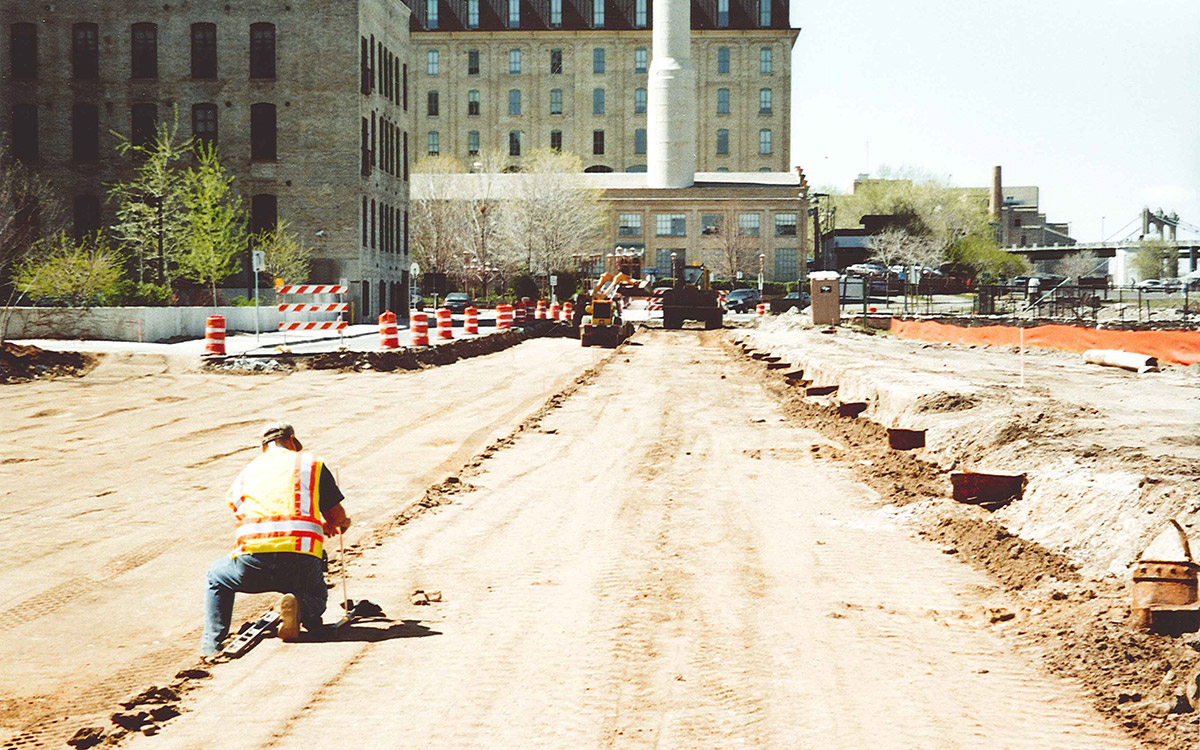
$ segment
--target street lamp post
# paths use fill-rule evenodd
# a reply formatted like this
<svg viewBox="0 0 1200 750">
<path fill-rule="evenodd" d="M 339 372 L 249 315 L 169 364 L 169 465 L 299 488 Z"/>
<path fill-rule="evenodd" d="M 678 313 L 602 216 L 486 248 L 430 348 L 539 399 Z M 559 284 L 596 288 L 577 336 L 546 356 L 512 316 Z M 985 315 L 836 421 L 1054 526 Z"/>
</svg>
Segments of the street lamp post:
<svg viewBox="0 0 1200 750">
<path fill-rule="evenodd" d="M 765 258 L 765 254 L 759 253 L 759 260 L 758 285 L 759 296 L 761 301 L 763 296 L 764 284 Z"/>
</svg>

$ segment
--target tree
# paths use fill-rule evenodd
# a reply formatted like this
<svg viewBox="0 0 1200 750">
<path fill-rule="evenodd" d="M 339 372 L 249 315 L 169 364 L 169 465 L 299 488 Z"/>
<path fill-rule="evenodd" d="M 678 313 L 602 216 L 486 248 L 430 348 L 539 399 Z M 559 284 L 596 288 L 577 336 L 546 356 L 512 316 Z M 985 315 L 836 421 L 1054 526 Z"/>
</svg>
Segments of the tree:
<svg viewBox="0 0 1200 750">
<path fill-rule="evenodd" d="M 4 145 L 0 142 L 0 292 L 4 292 L 4 306 L 0 313 L 0 343 L 4 342 L 13 307 L 20 302 L 23 294 L 17 285 L 9 283 L 12 274 L 39 245 L 63 229 L 64 215 L 62 204 L 52 186 L 35 175 L 20 162 L 11 157 Z"/>
<path fill-rule="evenodd" d="M 961 269 L 969 271 L 972 275 L 986 279 L 1010 278 L 1030 272 L 1030 265 L 1026 257 L 1000 250 L 993 235 L 970 234 L 953 243 L 946 251 L 946 262 Z"/>
<path fill-rule="evenodd" d="M 1178 247 L 1160 238 L 1142 238 L 1132 260 L 1133 271 L 1139 280 L 1166 278 L 1172 278 L 1178 275 Z"/>
<path fill-rule="evenodd" d="M 254 247 L 264 253 L 265 259 L 264 271 L 273 279 L 283 279 L 287 282 L 298 282 L 307 279 L 311 264 L 312 249 L 304 246 L 296 233 L 289 231 L 287 222 L 280 221 L 275 229 L 262 232 L 254 237 Z"/>
<path fill-rule="evenodd" d="M 903 229 L 893 229 L 885 230 L 871 238 L 872 256 L 877 258 L 886 266 L 900 265 L 905 267 L 904 281 L 905 305 L 914 289 L 911 280 L 920 268 L 941 266 L 945 259 L 945 253 L 938 243 L 927 236 L 914 235 Z"/>
<path fill-rule="evenodd" d="M 116 221 L 111 230 L 120 247 L 134 263 L 138 283 L 144 282 L 150 270 L 155 270 L 152 275 L 159 284 L 169 284 L 171 269 L 184 238 L 190 230 L 186 207 L 183 201 L 183 161 L 194 153 L 193 139 L 179 136 L 177 115 L 171 123 L 159 123 L 154 139 L 143 145 L 134 145 L 128 138 L 114 132 L 119 139 L 118 152 L 136 162 L 134 179 L 110 186 L 109 199 L 116 207 Z"/>
<path fill-rule="evenodd" d="M 716 270 L 719 275 L 732 280 L 736 279 L 738 272 L 747 270 L 751 266 L 757 267 L 755 261 L 760 248 L 758 238 L 741 233 L 737 220 L 737 212 L 729 207 L 719 216 L 719 225 L 707 235 L 718 255 L 718 261 Z M 705 226 L 702 231 L 708 231 Z"/>
<path fill-rule="evenodd" d="M 428 182 L 429 188 L 420 199 L 411 201 L 411 255 L 425 273 L 451 273 L 461 258 L 469 228 L 470 217 L 448 182 L 436 177 L 463 173 L 462 164 L 450 156 L 433 156 L 418 160 L 414 166 L 414 173 L 434 176 Z"/>
<path fill-rule="evenodd" d="M 210 286 L 214 307 L 218 304 L 216 283 L 240 271 L 240 258 L 247 245 L 247 216 L 244 204 L 233 188 L 234 178 L 220 165 L 215 147 L 201 144 L 196 150 L 197 166 L 185 170 L 179 185 L 180 199 L 186 220 L 177 258 L 179 276 Z"/>
<path fill-rule="evenodd" d="M 39 243 L 33 252 L 25 256 L 15 270 L 14 285 L 24 295 L 36 301 L 54 300 L 71 306 L 88 307 L 102 297 L 115 291 L 122 276 L 120 256 L 99 233 L 90 235 L 79 241 L 73 240 L 63 231 Z"/>
<path fill-rule="evenodd" d="M 1087 250 L 1066 255 L 1056 264 L 1056 272 L 1078 283 L 1080 278 L 1093 277 L 1102 269 L 1106 262 L 1098 259 L 1094 252 Z"/>
</svg>

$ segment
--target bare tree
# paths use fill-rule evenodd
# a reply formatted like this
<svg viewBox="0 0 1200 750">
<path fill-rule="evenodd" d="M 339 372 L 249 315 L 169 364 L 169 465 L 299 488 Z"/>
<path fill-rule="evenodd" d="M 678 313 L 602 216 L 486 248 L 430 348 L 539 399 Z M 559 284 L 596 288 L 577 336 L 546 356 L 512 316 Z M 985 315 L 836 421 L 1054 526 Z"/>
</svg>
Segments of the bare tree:
<svg viewBox="0 0 1200 750">
<path fill-rule="evenodd" d="M 901 229 L 888 229 L 871 238 L 872 255 L 888 267 L 899 265 L 905 267 L 904 302 L 906 310 L 909 296 L 916 291 L 911 282 L 920 269 L 939 266 L 944 260 L 945 250 L 936 239 L 913 234 Z"/>
<path fill-rule="evenodd" d="M 24 295 L 17 285 L 9 284 L 13 271 L 38 247 L 39 243 L 52 237 L 62 230 L 65 220 L 62 204 L 51 185 L 37 177 L 20 162 L 12 158 L 4 146 L 0 143 L 0 290 L 5 290 L 3 309 L 0 313 L 0 344 L 4 341 L 13 306 L 20 303 Z"/>
<path fill-rule="evenodd" d="M 446 186 L 450 183 L 434 180 L 429 183 L 432 189 L 420 198 L 411 202 L 412 257 L 420 266 L 424 272 L 441 273 L 452 273 L 461 262 L 461 252 L 468 225 L 459 197 Z M 436 156 L 418 160 L 414 166 L 414 172 L 436 175 L 458 174 L 463 171 L 461 163 L 449 156 Z"/>
<path fill-rule="evenodd" d="M 737 222 L 737 212 L 731 208 L 717 215 L 719 222 L 715 228 L 701 227 L 712 247 L 718 253 L 717 273 L 733 281 L 736 277 L 738 271 L 747 271 L 752 266 L 757 268 L 755 263 L 760 247 L 758 238 L 741 232 Z"/>
<path fill-rule="evenodd" d="M 1056 264 L 1056 272 L 1077 283 L 1080 278 L 1093 277 L 1098 273 L 1105 274 L 1102 270 L 1108 261 L 1098 259 L 1094 252 L 1087 250 L 1079 252 L 1066 255 Z"/>
</svg>

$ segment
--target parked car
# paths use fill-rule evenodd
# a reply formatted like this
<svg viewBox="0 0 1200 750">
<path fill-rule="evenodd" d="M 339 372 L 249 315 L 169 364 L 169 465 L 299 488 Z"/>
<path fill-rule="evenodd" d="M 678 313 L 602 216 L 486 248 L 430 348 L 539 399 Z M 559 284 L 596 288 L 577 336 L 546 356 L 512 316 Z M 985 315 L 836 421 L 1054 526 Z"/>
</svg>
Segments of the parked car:
<svg viewBox="0 0 1200 750">
<path fill-rule="evenodd" d="M 889 269 L 881 263 L 873 262 L 867 262 L 848 266 L 845 270 L 846 275 L 869 276 L 882 276 L 889 274 Z"/>
<path fill-rule="evenodd" d="M 466 308 L 472 306 L 473 302 L 471 298 L 468 294 L 460 292 L 453 292 L 446 295 L 444 302 L 444 307 L 448 309 L 453 313 L 463 314 Z"/>
<path fill-rule="evenodd" d="M 1181 285 L 1179 279 L 1146 279 L 1136 283 L 1134 287 L 1143 292 L 1163 292 L 1163 293 L 1175 291 L 1179 289 Z"/>
<path fill-rule="evenodd" d="M 807 291 L 795 291 L 789 293 L 784 296 L 782 306 L 785 311 L 793 307 L 803 310 L 811 305 L 811 294 Z"/>
<path fill-rule="evenodd" d="M 726 310 L 730 312 L 742 312 L 751 311 L 762 301 L 757 289 L 736 289 L 729 292 L 725 301 Z"/>
</svg>

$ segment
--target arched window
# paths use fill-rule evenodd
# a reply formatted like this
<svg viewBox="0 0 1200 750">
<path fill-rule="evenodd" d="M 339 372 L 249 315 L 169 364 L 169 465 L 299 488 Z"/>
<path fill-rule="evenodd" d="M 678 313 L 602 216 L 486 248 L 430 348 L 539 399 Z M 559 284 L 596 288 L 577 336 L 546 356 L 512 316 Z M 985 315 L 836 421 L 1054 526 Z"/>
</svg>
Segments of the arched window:
<svg viewBox="0 0 1200 750">
<path fill-rule="evenodd" d="M 253 23 L 250 28 L 250 79 L 274 79 L 276 75 L 276 40 L 274 23 Z"/>
</svg>

